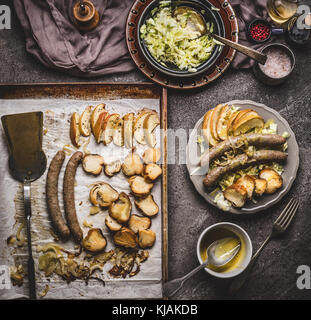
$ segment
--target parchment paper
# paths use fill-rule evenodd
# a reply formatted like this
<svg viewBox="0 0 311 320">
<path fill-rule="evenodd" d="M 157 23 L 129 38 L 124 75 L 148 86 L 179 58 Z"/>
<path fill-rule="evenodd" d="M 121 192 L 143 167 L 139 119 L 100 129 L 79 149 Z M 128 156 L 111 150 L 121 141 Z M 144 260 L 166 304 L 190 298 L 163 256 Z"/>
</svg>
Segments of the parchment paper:
<svg viewBox="0 0 311 320">
<path fill-rule="evenodd" d="M 52 276 L 49 281 L 38 268 L 38 254 L 36 250 L 36 246 L 54 241 L 51 233 L 51 223 L 46 210 L 45 191 L 47 169 L 43 176 L 38 180 L 32 183 L 32 237 L 33 251 L 36 268 L 37 290 L 38 297 L 48 283 L 50 289 L 44 298 L 53 299 L 137 299 L 162 298 L 161 235 L 161 180 L 156 182 L 152 191 L 154 198 L 160 209 L 159 213 L 152 221 L 151 229 L 156 232 L 157 239 L 153 248 L 149 250 L 150 255 L 148 260 L 141 264 L 141 271 L 132 278 L 120 279 L 110 278 L 105 269 L 103 275 L 105 282 L 105 287 L 100 281 L 90 280 L 88 286 L 81 279 L 68 284 L 56 275 Z M 49 164 L 55 153 L 66 145 L 71 145 L 69 136 L 70 118 L 74 111 L 82 113 L 86 106 L 91 105 L 95 106 L 100 103 L 106 103 L 106 108 L 109 113 L 117 113 L 123 115 L 129 112 L 136 112 L 144 108 L 150 108 L 155 110 L 160 114 L 159 100 L 153 99 L 134 99 L 87 101 L 63 99 L 43 99 L 39 100 L 0 100 L 0 115 L 34 111 L 44 111 L 44 126 L 43 149 L 46 154 Z M 23 208 L 21 204 L 23 198 L 22 185 L 11 177 L 8 168 L 8 155 L 6 141 L 3 130 L 1 130 L 0 153 L 0 265 L 11 266 L 17 262 L 23 264 L 26 269 L 27 253 L 26 243 L 22 247 L 14 249 L 8 246 L 6 241 L 9 236 L 16 233 L 23 220 Z M 130 194 L 130 189 L 126 178 L 122 172 L 109 179 L 104 173 L 97 177 L 87 175 L 79 165 L 76 177 L 75 197 L 77 212 L 81 227 L 85 236 L 89 229 L 82 226 L 83 221 L 92 222 L 95 228 L 101 228 L 108 240 L 107 251 L 114 248 L 113 242 L 104 222 L 107 211 L 102 211 L 94 216 L 89 216 L 91 204 L 88 199 L 91 184 L 100 181 L 108 182 L 119 192 Z M 130 151 L 124 147 L 116 147 L 112 142 L 109 146 L 97 145 L 93 136 L 86 150 L 102 155 L 108 162 L 119 159 L 122 161 Z M 8 290 L 0 290 L 0 299 L 10 299 L 28 297 L 28 282 L 26 276 L 22 287 L 13 286 Z M 71 156 L 67 155 L 61 172 L 59 182 L 59 197 L 61 208 L 63 210 L 62 187 L 65 165 Z M 65 243 L 59 242 L 62 246 L 73 251 L 74 247 L 74 242 L 70 240 Z M 136 144 L 137 152 L 142 155 L 147 146 Z M 132 214 L 140 214 L 134 204 L 134 198 L 130 196 L 132 203 Z M 160 147 L 160 129 L 156 128 L 157 147 Z M 108 263 L 105 268 L 109 269 L 113 266 Z M 83 147 L 79 148 L 83 153 Z"/>
</svg>

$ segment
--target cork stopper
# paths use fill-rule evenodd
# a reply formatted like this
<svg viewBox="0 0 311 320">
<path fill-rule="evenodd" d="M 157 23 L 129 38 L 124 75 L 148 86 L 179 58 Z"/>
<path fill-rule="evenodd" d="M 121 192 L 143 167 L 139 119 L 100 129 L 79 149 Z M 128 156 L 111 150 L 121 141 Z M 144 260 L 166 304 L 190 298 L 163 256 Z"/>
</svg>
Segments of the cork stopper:
<svg viewBox="0 0 311 320">
<path fill-rule="evenodd" d="M 91 1 L 87 0 L 82 0 L 84 1 L 78 1 L 74 6 L 73 11 L 74 21 L 79 30 L 85 32 L 90 31 L 97 27 L 99 23 L 99 14 L 94 5 Z"/>
</svg>

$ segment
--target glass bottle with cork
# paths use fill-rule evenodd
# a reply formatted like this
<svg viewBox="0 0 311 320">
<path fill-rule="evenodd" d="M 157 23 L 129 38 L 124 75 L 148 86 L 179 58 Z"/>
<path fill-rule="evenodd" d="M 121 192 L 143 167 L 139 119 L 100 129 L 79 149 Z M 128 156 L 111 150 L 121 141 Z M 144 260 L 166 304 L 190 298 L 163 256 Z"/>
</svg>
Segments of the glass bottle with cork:
<svg viewBox="0 0 311 320">
<path fill-rule="evenodd" d="M 267 10 L 270 17 L 275 23 L 281 25 L 285 23 L 294 16 L 297 10 L 298 6 L 298 0 L 268 0 L 267 3 Z"/>
</svg>

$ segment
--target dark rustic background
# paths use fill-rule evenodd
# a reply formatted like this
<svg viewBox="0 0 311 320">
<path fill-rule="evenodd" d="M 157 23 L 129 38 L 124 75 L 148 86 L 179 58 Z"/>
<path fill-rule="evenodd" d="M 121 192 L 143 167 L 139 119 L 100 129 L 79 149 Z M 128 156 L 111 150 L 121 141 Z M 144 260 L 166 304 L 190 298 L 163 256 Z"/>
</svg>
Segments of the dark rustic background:
<svg viewBox="0 0 311 320">
<path fill-rule="evenodd" d="M 311 290 L 298 290 L 296 286 L 297 275 L 296 270 L 299 265 L 311 265 L 311 203 L 310 198 L 311 162 L 311 87 L 310 79 L 311 68 L 311 44 L 294 50 L 298 63 L 293 74 L 286 83 L 276 88 L 267 87 L 256 80 L 251 71 L 227 71 L 223 77 L 199 91 L 189 92 L 169 91 L 168 108 L 168 120 L 169 128 L 181 128 L 190 129 L 209 107 L 235 99 L 248 99 L 263 103 L 277 110 L 288 121 L 295 133 L 300 149 L 300 167 L 297 178 L 292 189 L 282 202 L 270 209 L 251 217 L 234 217 L 219 211 L 207 204 L 195 190 L 189 178 L 185 165 L 170 165 L 168 182 L 169 202 L 169 278 L 179 277 L 197 266 L 196 244 L 199 234 L 208 226 L 216 222 L 229 221 L 241 225 L 249 234 L 253 242 L 254 250 L 257 250 L 270 231 L 272 223 L 290 198 L 294 197 L 300 201 L 299 211 L 291 228 L 282 239 L 271 242 L 262 253 L 245 287 L 232 298 L 227 293 L 227 283 L 212 278 L 202 271 L 187 282 L 183 291 L 175 297 L 180 299 L 311 299 Z M 12 30 L 0 30 L 0 83 L 57 82 L 72 82 L 84 80 L 46 69 L 25 52 L 23 33 L 15 15 L 10 0 L 1 0 L 0 4 L 10 5 L 12 9 Z M 112 81 L 147 81 L 138 70 L 129 74 L 117 75 L 95 79 L 99 82 Z"/>
</svg>

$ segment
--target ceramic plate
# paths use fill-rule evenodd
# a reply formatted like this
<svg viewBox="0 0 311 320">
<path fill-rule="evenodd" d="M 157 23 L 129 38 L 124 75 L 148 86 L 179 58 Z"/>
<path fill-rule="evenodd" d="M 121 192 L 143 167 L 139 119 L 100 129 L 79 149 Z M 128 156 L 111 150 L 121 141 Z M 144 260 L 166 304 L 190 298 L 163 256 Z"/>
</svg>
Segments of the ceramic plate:
<svg viewBox="0 0 311 320">
<path fill-rule="evenodd" d="M 299 165 L 299 150 L 295 135 L 288 123 L 278 112 L 262 104 L 246 100 L 241 101 L 239 100 L 235 100 L 227 103 L 230 105 L 234 105 L 242 110 L 250 108 L 258 112 L 263 117 L 266 122 L 269 119 L 273 119 L 278 126 L 278 133 L 281 134 L 286 131 L 291 135 L 287 140 L 288 144 L 288 158 L 284 166 L 284 171 L 282 175 L 283 181 L 283 187 L 273 194 L 271 195 L 264 195 L 256 199 L 257 203 L 249 201 L 246 202 L 245 207 L 241 208 L 237 208 L 231 207 L 229 212 L 236 214 L 251 214 L 265 210 L 280 201 L 289 191 L 295 179 Z M 190 175 L 199 167 L 193 159 L 191 164 L 189 155 L 200 154 L 200 148 L 197 142 L 197 132 L 201 130 L 203 116 L 196 124 L 194 129 L 190 135 L 189 141 L 187 147 L 187 168 L 191 179 L 197 191 L 202 195 L 205 200 L 216 207 L 217 207 L 213 197 L 204 189 L 203 182 L 205 175 Z"/>
</svg>

